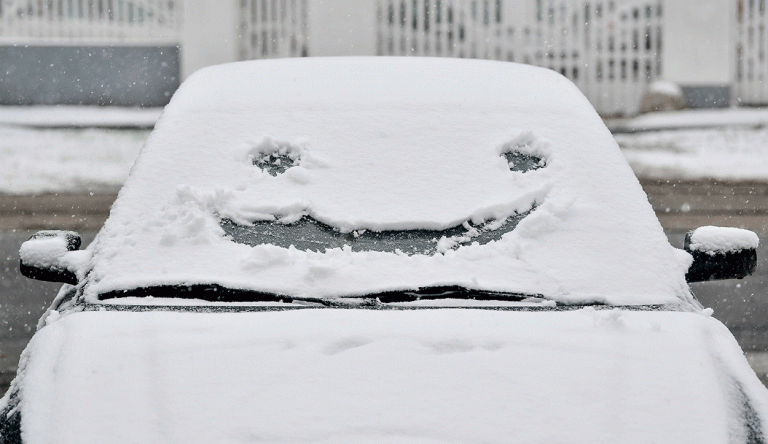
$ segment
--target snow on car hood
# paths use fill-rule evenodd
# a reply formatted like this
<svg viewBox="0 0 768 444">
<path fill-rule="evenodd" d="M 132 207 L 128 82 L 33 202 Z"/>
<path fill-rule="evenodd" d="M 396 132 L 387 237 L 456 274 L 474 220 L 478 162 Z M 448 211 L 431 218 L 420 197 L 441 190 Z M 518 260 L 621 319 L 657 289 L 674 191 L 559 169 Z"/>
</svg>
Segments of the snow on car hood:
<svg viewBox="0 0 768 444">
<path fill-rule="evenodd" d="M 642 189 L 598 115 L 571 82 L 552 71 L 510 63 L 440 59 L 334 58 L 243 62 L 207 68 L 195 73 L 178 90 L 151 134 L 92 249 L 85 296 L 93 301 L 102 293 L 151 286 L 209 284 L 292 296 L 333 297 L 443 285 L 539 295 L 564 303 L 648 304 L 689 302 L 691 297 L 683 276 L 690 259 L 668 243 Z M 304 220 L 352 238 L 364 233 L 460 230 L 449 236 L 435 235 L 434 248 L 419 252 L 360 250 L 344 244 L 311 250 L 288 244 L 236 242 L 221 226 L 231 223 L 244 227 L 269 221 L 284 224 Z M 476 232 L 514 218 L 516 225 L 486 242 L 475 242 Z M 531 170 L 518 167 L 532 158 L 536 164 Z"/>
<path fill-rule="evenodd" d="M 71 313 L 39 330 L 24 353 L 19 375 L 10 390 L 18 394 L 22 439 L 29 443 L 140 442 L 429 443 L 621 442 L 626 443 L 679 442 L 711 443 L 762 442 L 768 422 L 768 393 L 749 367 L 732 335 L 716 319 L 699 314 L 675 312 L 635 312 L 585 309 L 569 312 L 508 312 L 456 309 L 402 311 L 308 309 L 277 312 L 226 313 L 116 312 L 107 311 Z"/>
</svg>

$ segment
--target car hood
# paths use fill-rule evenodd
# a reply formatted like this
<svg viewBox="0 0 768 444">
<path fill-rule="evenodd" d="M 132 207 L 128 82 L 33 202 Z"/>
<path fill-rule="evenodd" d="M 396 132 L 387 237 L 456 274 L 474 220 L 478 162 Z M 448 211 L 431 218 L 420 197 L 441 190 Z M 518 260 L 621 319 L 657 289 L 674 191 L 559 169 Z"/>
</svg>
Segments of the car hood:
<svg viewBox="0 0 768 444">
<path fill-rule="evenodd" d="M 20 374 L 11 389 L 17 397 L 24 443 L 139 442 L 344 442 L 432 443 L 479 442 L 566 442 L 577 443 L 622 442 L 762 442 L 768 422 L 768 391 L 758 382 L 729 331 L 712 317 L 694 313 L 580 309 L 567 312 L 512 312 L 470 309 L 407 310 L 307 309 L 299 310 L 232 313 L 125 312 L 79 312 L 56 319 L 38 332 L 23 355 Z"/>
</svg>

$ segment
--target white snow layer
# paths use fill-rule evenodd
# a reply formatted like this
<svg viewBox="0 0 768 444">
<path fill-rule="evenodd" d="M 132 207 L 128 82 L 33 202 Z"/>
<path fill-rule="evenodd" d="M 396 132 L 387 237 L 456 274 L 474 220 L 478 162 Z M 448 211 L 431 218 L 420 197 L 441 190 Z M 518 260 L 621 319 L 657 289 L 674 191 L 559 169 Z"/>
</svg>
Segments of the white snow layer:
<svg viewBox="0 0 768 444">
<path fill-rule="evenodd" d="M 22 244 L 19 251 L 20 260 L 25 264 L 31 266 L 45 267 L 58 262 L 61 258 L 69 252 L 67 248 L 68 243 L 66 238 L 62 236 L 51 236 L 27 241 Z"/>
<path fill-rule="evenodd" d="M 656 94 L 664 95 L 674 97 L 683 97 L 683 92 L 679 85 L 670 81 L 666 81 L 661 80 L 653 82 L 649 87 L 648 90 L 649 93 Z"/>
<path fill-rule="evenodd" d="M 747 230 L 729 227 L 704 226 L 697 229 L 692 233 L 690 247 L 691 251 L 700 251 L 712 254 L 718 253 L 731 252 L 748 249 L 756 249 L 759 244 L 759 238 L 754 232 Z"/>
<path fill-rule="evenodd" d="M 637 176 L 646 178 L 663 179 L 695 179 L 708 178 L 726 180 L 768 180 L 768 128 L 723 127 L 719 128 L 685 129 L 643 132 L 631 134 L 615 134 L 615 138 Z M 727 121 L 728 112 L 722 112 L 717 114 Z M 764 113 L 767 119 L 768 113 Z"/>
<path fill-rule="evenodd" d="M 63 236 L 52 236 L 50 237 L 44 237 L 28 240 L 21 245 L 19 252 L 19 258 L 25 265 L 33 267 L 50 268 L 50 267 L 68 270 L 76 274 L 81 271 L 88 265 L 91 255 L 89 250 L 69 251 L 67 248 L 68 244 L 67 239 Z"/>
<path fill-rule="evenodd" d="M 704 109 L 694 109 L 665 112 L 654 112 L 627 119 L 611 119 L 607 121 L 607 126 L 613 130 L 624 131 L 637 131 L 662 130 L 676 128 L 713 128 L 731 126 L 763 127 L 768 123 L 768 108 L 754 108 L 746 107 L 744 108 Z"/>
<path fill-rule="evenodd" d="M 745 417 L 768 424 L 768 393 L 753 373 L 732 336 L 718 320 L 700 314 L 673 312 L 630 312 L 618 310 L 535 313 L 456 309 L 400 311 L 310 310 L 259 313 L 79 312 L 60 317 L 37 333 L 22 356 L 20 372 L 10 391 L 19 390 L 22 438 L 29 443 L 137 442 L 426 443 L 526 443 L 539 442 L 598 443 L 705 443 L 748 442 Z"/>
<path fill-rule="evenodd" d="M 584 96 L 567 79 L 548 70 L 502 62 L 437 59 L 371 58 L 336 58 L 244 62 L 207 68 L 194 74 L 180 87 L 150 136 L 95 243 L 86 297 L 93 300 L 101 293 L 152 285 L 217 283 L 224 286 L 297 296 L 330 297 L 443 285 L 540 295 L 563 303 L 602 302 L 613 304 L 679 303 L 692 301 L 683 276 L 688 263 L 669 245 L 645 195 L 614 140 Z M 364 230 L 444 229 L 470 221 L 477 223 L 529 210 L 537 208 L 499 241 L 469 245 L 433 255 L 412 255 L 333 248 L 321 253 L 262 244 L 254 247 L 231 242 L 218 224 L 224 216 L 241 223 L 278 218 L 293 220 L 307 214 L 342 231 Z M 275 177 L 253 164 L 254 155 L 270 144 L 293 147 L 298 163 Z M 511 171 L 502 153 L 510 146 L 545 157 L 546 167 L 525 173 Z"/>
<path fill-rule="evenodd" d="M 0 125 L 0 178 L 0 192 L 16 194 L 49 192 L 116 191 L 127 178 L 129 170 L 148 134 L 149 130 L 112 130 L 92 128 L 85 129 L 33 128 Z"/>
<path fill-rule="evenodd" d="M 152 127 L 158 119 L 162 111 L 162 107 L 154 108 L 138 108 L 111 106 L 70 106 L 61 105 L 57 106 L 0 106 L 0 124 L 49 127 L 111 127 L 115 128 L 132 127 Z"/>
</svg>

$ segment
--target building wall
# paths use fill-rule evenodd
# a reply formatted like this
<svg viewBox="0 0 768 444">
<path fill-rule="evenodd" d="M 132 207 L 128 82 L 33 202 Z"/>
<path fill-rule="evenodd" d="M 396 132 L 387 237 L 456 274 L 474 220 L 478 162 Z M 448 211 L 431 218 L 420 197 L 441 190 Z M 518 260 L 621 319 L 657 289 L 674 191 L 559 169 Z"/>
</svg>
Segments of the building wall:
<svg viewBox="0 0 768 444">
<path fill-rule="evenodd" d="M 181 41 L 181 73 L 183 80 L 197 70 L 206 66 L 237 61 L 239 57 L 240 25 L 239 8 L 240 2 L 236 0 L 187 0 L 184 5 L 182 22 Z"/>
<path fill-rule="evenodd" d="M 158 47 L 144 46 L 132 47 L 106 46 L 0 46 L 0 105 L 110 105 L 151 107 L 166 105 L 180 82 L 179 48 L 175 46 Z"/>
<path fill-rule="evenodd" d="M 729 106 L 731 101 L 731 91 L 735 78 L 735 19 L 734 15 L 735 1 L 729 0 L 688 1 L 684 0 L 666 0 L 664 4 L 663 71 L 663 79 L 677 83 L 683 87 L 687 107 L 697 108 Z"/>
<path fill-rule="evenodd" d="M 331 1 L 315 0 L 309 0 L 308 4 L 309 16 L 309 56 L 352 56 L 375 55 L 376 51 L 375 31 L 376 27 L 374 2 L 370 0 L 335 0 Z"/>
</svg>

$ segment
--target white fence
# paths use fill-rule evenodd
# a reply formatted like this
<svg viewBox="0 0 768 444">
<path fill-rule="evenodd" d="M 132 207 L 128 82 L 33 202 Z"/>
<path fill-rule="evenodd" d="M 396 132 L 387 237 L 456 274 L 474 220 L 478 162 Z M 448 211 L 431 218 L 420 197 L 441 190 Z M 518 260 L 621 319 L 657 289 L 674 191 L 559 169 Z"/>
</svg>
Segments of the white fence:
<svg viewBox="0 0 768 444">
<path fill-rule="evenodd" d="M 98 44 L 177 44 L 180 37 L 181 0 L 4 0 L 0 0 L 0 44 Z"/>
<path fill-rule="evenodd" d="M 763 105 L 768 104 L 768 61 L 766 57 L 768 38 L 766 30 L 768 23 L 768 14 L 766 10 L 766 0 L 736 0 L 737 35 L 736 48 L 736 78 L 734 90 L 737 103 L 749 105 Z"/>
<path fill-rule="evenodd" d="M 307 0 L 241 0 L 240 9 L 242 36 L 240 48 L 240 59 L 290 57 L 305 56 L 309 55 L 307 31 L 308 23 Z"/>
<path fill-rule="evenodd" d="M 649 83 L 661 75 L 662 0 L 627 0 L 567 1 L 539 0 L 526 2 L 527 6 L 507 11 L 513 2 L 498 0 L 377 0 L 377 52 L 381 55 L 399 55 L 469 57 L 514 61 L 546 67 L 562 73 L 576 83 L 602 115 L 635 114 Z"/>
<path fill-rule="evenodd" d="M 516 61 L 550 68 L 563 74 L 575 82 L 602 115 L 635 114 L 648 83 L 661 75 L 662 0 L 358 0 L 349 3 L 350 13 L 366 8 L 375 16 L 376 24 L 369 37 L 379 55 L 397 55 L 471 57 Z M 124 44 L 128 45 L 181 44 L 182 0 L 0 0 L 0 44 Z M 308 3 L 315 0 L 241 0 L 220 6 L 239 8 L 233 32 L 239 35 L 239 59 L 310 56 Z M 755 55 L 745 65 L 740 85 L 747 89 L 746 97 L 758 97 L 750 88 L 762 90 L 765 74 L 765 0 L 735 0 L 744 8 L 740 46 L 742 52 Z M 315 22 L 333 26 L 332 19 Z M 316 36 L 322 35 L 324 29 L 315 29 Z M 320 3 L 312 11 L 322 11 Z"/>
</svg>

